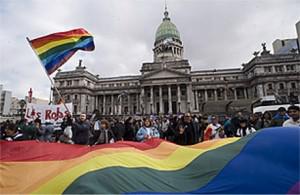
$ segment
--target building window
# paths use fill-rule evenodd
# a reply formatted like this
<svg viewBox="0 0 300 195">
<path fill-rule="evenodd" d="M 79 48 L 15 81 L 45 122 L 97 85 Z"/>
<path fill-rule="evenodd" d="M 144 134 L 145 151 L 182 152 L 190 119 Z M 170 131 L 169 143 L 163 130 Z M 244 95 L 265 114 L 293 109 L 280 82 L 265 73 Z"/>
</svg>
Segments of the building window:
<svg viewBox="0 0 300 195">
<path fill-rule="evenodd" d="M 90 81 L 87 81 L 87 86 L 90 86 Z"/>
<path fill-rule="evenodd" d="M 75 80 L 74 83 L 74 85 L 78 86 L 79 84 L 79 80 Z"/>
<path fill-rule="evenodd" d="M 77 100 L 78 96 L 77 98 L 77 95 L 74 95 L 74 99 Z"/>
<path fill-rule="evenodd" d="M 268 84 L 268 88 L 269 90 L 273 89 L 273 88 L 272 84 Z"/>
<path fill-rule="evenodd" d="M 181 95 L 184 96 L 186 95 L 186 90 L 184 89 L 181 90 Z"/>
<path fill-rule="evenodd" d="M 64 86 L 64 81 L 60 81 L 60 86 Z"/>
<path fill-rule="evenodd" d="M 292 82 L 294 83 L 291 83 L 291 88 L 294 89 L 296 88 L 296 83 Z"/>
<path fill-rule="evenodd" d="M 283 66 L 275 66 L 275 71 L 278 72 L 283 72 Z"/>
<path fill-rule="evenodd" d="M 70 99 L 70 95 L 67 95 L 66 99 L 69 101 Z"/>
<path fill-rule="evenodd" d="M 269 73 L 273 72 L 272 71 L 272 67 L 270 66 L 266 66 L 268 67 L 264 67 L 264 72 Z"/>
<path fill-rule="evenodd" d="M 77 111 L 77 105 L 74 105 L 74 112 L 76 115 Z"/>
<path fill-rule="evenodd" d="M 286 67 L 287 71 L 294 71 L 295 69 L 295 65 L 287 65 Z"/>
<path fill-rule="evenodd" d="M 282 83 L 279 84 L 279 89 L 284 89 L 284 84 Z"/>
<path fill-rule="evenodd" d="M 72 85 L 72 81 L 70 80 L 68 81 L 67 82 L 67 86 L 71 86 Z"/>
</svg>

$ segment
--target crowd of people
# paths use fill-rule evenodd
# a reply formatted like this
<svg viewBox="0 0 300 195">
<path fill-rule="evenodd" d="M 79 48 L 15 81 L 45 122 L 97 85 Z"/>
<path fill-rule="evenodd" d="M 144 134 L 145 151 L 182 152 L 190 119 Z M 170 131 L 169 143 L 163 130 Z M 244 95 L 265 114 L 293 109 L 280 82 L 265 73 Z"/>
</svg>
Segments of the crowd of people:
<svg viewBox="0 0 300 195">
<path fill-rule="evenodd" d="M 291 127 L 300 127 L 300 110 L 298 106 L 291 105 L 287 111 L 284 107 L 279 108 L 277 112 L 274 116 L 269 112 L 252 114 L 246 118 L 240 111 L 233 116 L 227 116 L 221 123 L 218 116 L 198 115 L 191 115 L 191 113 L 187 113 L 180 115 L 167 116 L 159 117 L 155 116 L 143 117 L 128 117 L 125 121 L 118 118 L 102 118 L 98 116 L 87 119 L 86 114 L 82 113 L 78 118 L 73 118 L 70 114 L 65 116 L 61 125 L 61 130 L 55 130 L 53 125 L 49 120 L 42 125 L 40 118 L 30 122 L 28 122 L 24 119 L 15 123 L 8 121 L 0 124 L 0 139 L 10 141 L 33 140 L 44 142 L 57 142 L 69 144 L 77 144 L 93 146 L 93 145 L 113 143 L 119 141 L 134 141 L 143 142 L 149 139 L 156 138 L 160 138 L 181 145 L 190 145 L 209 140 L 216 139 L 220 139 L 228 137 L 243 137 L 255 132 L 263 128 L 280 126 Z"/>
</svg>

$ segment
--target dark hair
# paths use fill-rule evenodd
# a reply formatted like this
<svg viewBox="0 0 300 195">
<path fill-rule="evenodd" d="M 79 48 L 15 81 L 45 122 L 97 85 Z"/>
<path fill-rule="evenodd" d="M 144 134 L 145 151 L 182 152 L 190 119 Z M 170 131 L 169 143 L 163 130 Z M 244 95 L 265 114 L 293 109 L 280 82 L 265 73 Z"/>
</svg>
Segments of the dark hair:
<svg viewBox="0 0 300 195">
<path fill-rule="evenodd" d="M 8 123 L 6 127 L 6 130 L 11 130 L 15 132 L 17 131 L 17 126 L 16 125 L 12 123 Z"/>
<path fill-rule="evenodd" d="M 110 130 L 110 122 L 109 124 L 108 120 L 104 119 L 105 120 L 101 120 L 100 124 L 105 124 L 108 130 L 109 128 Z"/>
<path fill-rule="evenodd" d="M 278 110 L 280 112 L 286 111 L 287 110 L 283 107 L 279 107 Z"/>
<path fill-rule="evenodd" d="M 265 111 L 262 117 L 265 118 L 265 115 L 269 115 L 269 118 L 272 119 L 272 115 L 269 111 Z"/>
<path fill-rule="evenodd" d="M 143 124 L 145 127 L 145 122 L 148 120 L 150 122 L 150 126 L 154 125 L 153 124 L 151 119 L 150 118 L 146 118 L 143 120 Z"/>
<path fill-rule="evenodd" d="M 293 110 L 300 111 L 300 107 L 295 105 L 292 105 L 288 107 L 288 111 Z"/>
</svg>

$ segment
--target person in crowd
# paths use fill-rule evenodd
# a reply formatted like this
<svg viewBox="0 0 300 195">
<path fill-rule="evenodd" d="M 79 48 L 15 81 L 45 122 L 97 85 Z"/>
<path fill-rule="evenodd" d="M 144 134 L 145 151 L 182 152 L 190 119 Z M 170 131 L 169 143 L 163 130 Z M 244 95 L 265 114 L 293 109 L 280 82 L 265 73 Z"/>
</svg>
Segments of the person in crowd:
<svg viewBox="0 0 300 195">
<path fill-rule="evenodd" d="M 183 125 L 181 124 L 179 124 L 177 128 L 178 130 L 174 137 L 174 143 L 178 144 L 179 145 L 187 145 L 188 141 L 187 143 L 187 137 L 185 133 L 184 134 L 185 130 L 185 129 Z"/>
<path fill-rule="evenodd" d="M 130 117 L 125 121 L 125 127 L 124 140 L 129 141 L 134 141 L 135 139 L 136 132 L 135 131 L 133 124 L 133 119 L 134 118 Z"/>
<path fill-rule="evenodd" d="M 235 136 L 235 132 L 234 129 L 235 129 L 233 125 L 230 117 L 229 116 L 225 116 L 225 119 L 223 127 L 224 131 L 226 135 L 226 137 L 233 137 Z"/>
<path fill-rule="evenodd" d="M 255 128 L 250 125 L 247 120 L 248 119 L 242 118 L 240 120 L 239 128 L 237 129 L 236 136 L 239 137 L 243 137 L 255 132 L 256 132 Z"/>
<path fill-rule="evenodd" d="M 123 122 L 118 118 L 116 118 L 111 127 L 112 130 L 116 138 L 116 141 L 124 140 L 125 128 L 125 126 Z"/>
<path fill-rule="evenodd" d="M 139 129 L 140 129 L 141 125 L 140 126 L 140 121 L 136 119 L 133 119 L 132 125 L 134 130 L 134 139 L 132 140 L 135 140 L 135 136 Z"/>
<path fill-rule="evenodd" d="M 89 123 L 86 119 L 86 114 L 82 113 L 83 114 L 80 114 L 79 120 L 72 124 L 74 125 L 72 126 L 73 132 L 73 138 L 72 138 L 75 144 L 86 145 L 90 144 L 89 143 L 89 139 L 91 128 L 90 124 Z"/>
<path fill-rule="evenodd" d="M 96 142 L 100 134 L 101 124 L 101 122 L 99 118 L 96 118 L 94 123 L 91 128 L 91 134 L 93 135 L 90 135 L 89 144 L 92 145 Z"/>
<path fill-rule="evenodd" d="M 262 117 L 262 128 L 266 128 L 271 127 L 272 119 L 272 114 L 270 112 L 266 111 L 266 113 L 265 111 Z"/>
<path fill-rule="evenodd" d="M 153 123 L 153 125 L 159 132 L 160 134 L 160 136 L 162 136 L 161 131 L 162 125 L 161 121 L 159 117 L 154 117 L 151 119 Z"/>
<path fill-rule="evenodd" d="M 222 126 L 219 124 L 219 120 L 218 117 L 214 116 L 211 117 L 211 122 L 207 127 L 204 132 L 204 141 L 206 141 L 208 140 L 222 138 L 224 135 L 224 130 L 222 130 Z"/>
<path fill-rule="evenodd" d="M 231 124 L 233 129 L 231 130 L 236 133 L 236 132 L 239 127 L 239 123 L 241 118 L 243 118 L 243 116 L 242 112 L 237 112 L 231 120 Z"/>
<path fill-rule="evenodd" d="M 145 120 L 144 118 L 144 123 L 143 125 L 138 131 L 136 135 L 137 142 L 138 141 L 145 141 L 149 139 L 155 138 L 159 138 L 160 136 L 159 132 L 153 125 L 152 120 L 151 122 L 150 118 L 146 118 Z"/>
<path fill-rule="evenodd" d="M 161 132 L 160 130 L 161 137 L 162 139 L 166 139 L 167 137 L 167 133 L 169 132 L 167 132 L 169 128 L 170 122 L 167 117 L 164 117 L 161 123 Z"/>
<path fill-rule="evenodd" d="M 54 132 L 54 127 L 50 120 L 46 120 L 45 123 L 45 125 L 40 127 L 41 126 L 38 126 L 36 127 L 39 135 L 38 140 L 41 141 L 47 142 L 51 142 L 53 141 L 52 136 Z"/>
<path fill-rule="evenodd" d="M 293 105 L 288 107 L 288 115 L 291 117 L 283 123 L 283 127 L 296 127 L 300 128 L 300 110 L 299 106 Z"/>
<path fill-rule="evenodd" d="M 22 132 L 23 136 L 27 139 L 29 140 L 33 140 L 37 138 L 37 129 L 36 127 L 38 124 L 41 125 L 41 121 L 39 120 L 33 120 L 35 121 L 30 121 L 28 124 L 28 125 L 23 126 L 23 128 L 18 130 L 21 132 Z"/>
<path fill-rule="evenodd" d="M 262 128 L 262 118 L 260 117 L 260 113 L 253 113 L 255 114 L 251 114 L 249 118 L 249 123 L 254 129 L 258 130 Z"/>
<path fill-rule="evenodd" d="M 114 135 L 112 130 L 111 130 L 109 121 L 105 120 L 101 120 L 100 125 L 100 134 L 97 140 L 94 144 L 94 145 L 101 144 L 108 144 L 113 143 L 117 140 L 116 139 Z"/>
<path fill-rule="evenodd" d="M 199 129 L 200 135 L 200 140 L 201 142 L 204 141 L 204 132 L 209 123 L 208 122 L 208 118 L 207 114 L 203 114 L 200 118 L 200 126 L 199 124 L 200 131 Z"/>
<path fill-rule="evenodd" d="M 66 115 L 66 117 L 65 117 L 63 122 L 61 126 L 63 131 L 63 133 L 59 138 L 59 142 L 69 144 L 74 144 L 74 142 L 72 140 L 73 134 L 72 130 L 73 120 L 71 115 Z"/>
<path fill-rule="evenodd" d="M 193 121 L 190 113 L 186 113 L 182 121 L 182 125 L 183 125 L 185 130 L 184 133 L 186 134 L 187 138 L 187 145 L 191 145 L 195 144 L 199 142 L 200 135 L 199 130 L 199 125 L 198 125 Z"/>
<path fill-rule="evenodd" d="M 174 142 L 174 141 L 176 134 L 177 127 L 178 123 L 178 119 L 176 115 L 175 116 L 171 117 L 173 116 L 170 116 L 168 128 L 166 132 L 165 131 L 165 136 L 166 140 L 171 141 L 169 142 Z"/>
<path fill-rule="evenodd" d="M 273 118 L 272 117 L 271 125 L 272 127 L 276 127 L 276 126 L 278 127 L 283 125 L 281 124 L 285 123 L 283 122 L 289 119 L 289 117 L 286 112 L 286 109 L 283 107 L 279 107 L 281 108 L 278 108 L 277 112 Z"/>
<path fill-rule="evenodd" d="M 7 124 L 6 126 L 4 139 L 7 141 L 21 141 L 25 140 L 25 139 L 22 133 L 18 131 L 17 126 L 15 124 L 11 123 Z"/>
</svg>

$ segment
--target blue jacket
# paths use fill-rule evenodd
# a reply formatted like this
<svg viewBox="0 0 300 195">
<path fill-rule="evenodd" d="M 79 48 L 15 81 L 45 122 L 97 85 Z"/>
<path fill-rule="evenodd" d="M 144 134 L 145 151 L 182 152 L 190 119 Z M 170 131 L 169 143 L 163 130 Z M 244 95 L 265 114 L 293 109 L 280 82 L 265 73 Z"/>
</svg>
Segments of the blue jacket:
<svg viewBox="0 0 300 195">
<path fill-rule="evenodd" d="M 147 131 L 146 127 L 142 126 L 144 127 L 141 127 L 138 131 L 136 135 L 136 139 L 139 141 L 144 141 L 145 135 L 147 135 Z M 160 136 L 159 131 L 154 127 L 150 127 L 150 136 L 155 138 L 159 138 Z"/>
</svg>

